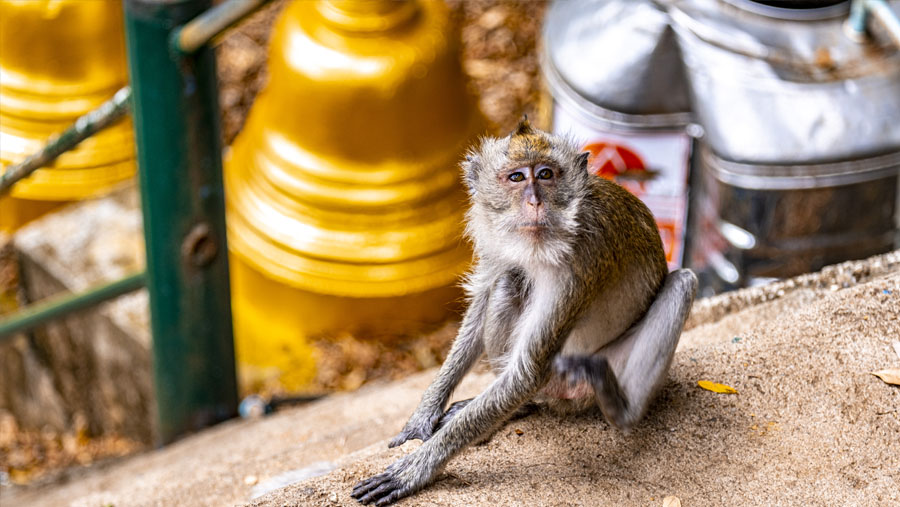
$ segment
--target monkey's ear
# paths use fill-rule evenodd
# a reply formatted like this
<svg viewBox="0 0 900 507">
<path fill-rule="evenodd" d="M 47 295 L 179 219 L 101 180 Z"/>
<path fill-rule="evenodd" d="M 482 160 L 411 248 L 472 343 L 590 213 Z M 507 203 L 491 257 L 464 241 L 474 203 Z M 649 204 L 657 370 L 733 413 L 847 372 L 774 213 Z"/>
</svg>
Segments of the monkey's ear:
<svg viewBox="0 0 900 507">
<path fill-rule="evenodd" d="M 579 168 L 579 170 L 587 172 L 588 160 L 591 152 L 583 152 L 576 156 L 575 167 Z"/>
<path fill-rule="evenodd" d="M 474 151 L 469 151 L 461 164 L 463 171 L 464 181 L 468 187 L 471 193 L 475 193 L 475 185 L 478 179 L 478 175 L 481 171 L 481 166 L 482 164 L 480 155 Z"/>
<path fill-rule="evenodd" d="M 534 134 L 535 132 L 528 119 L 527 115 L 523 115 L 522 119 L 518 125 L 514 133 L 515 136 L 523 135 Z"/>
</svg>

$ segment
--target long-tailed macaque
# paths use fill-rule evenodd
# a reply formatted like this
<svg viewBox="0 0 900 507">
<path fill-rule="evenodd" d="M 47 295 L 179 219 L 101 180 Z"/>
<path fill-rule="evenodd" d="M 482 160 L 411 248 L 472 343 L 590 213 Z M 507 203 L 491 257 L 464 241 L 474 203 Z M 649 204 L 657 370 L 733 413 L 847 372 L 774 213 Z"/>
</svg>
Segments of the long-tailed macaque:
<svg viewBox="0 0 900 507">
<path fill-rule="evenodd" d="M 469 304 L 456 339 L 443 366 L 402 431 L 388 444 L 392 447 L 414 438 L 425 441 L 418 449 L 389 466 L 385 472 L 356 484 L 351 496 L 366 504 L 387 505 L 430 484 L 450 459 L 467 446 L 490 434 L 527 402 L 537 401 L 568 412 L 598 405 L 606 420 L 620 428 L 630 428 L 641 418 L 666 375 L 696 291 L 697 279 L 691 271 L 682 269 L 669 274 L 658 229 L 647 206 L 620 186 L 587 172 L 587 157 L 571 141 L 534 129 L 524 120 L 509 137 L 484 139 L 479 148 L 469 152 L 462 165 L 471 203 L 467 218 L 467 235 L 474 241 L 476 264 L 466 283 Z M 455 386 L 484 352 L 498 378 L 480 395 L 445 408 Z"/>
</svg>

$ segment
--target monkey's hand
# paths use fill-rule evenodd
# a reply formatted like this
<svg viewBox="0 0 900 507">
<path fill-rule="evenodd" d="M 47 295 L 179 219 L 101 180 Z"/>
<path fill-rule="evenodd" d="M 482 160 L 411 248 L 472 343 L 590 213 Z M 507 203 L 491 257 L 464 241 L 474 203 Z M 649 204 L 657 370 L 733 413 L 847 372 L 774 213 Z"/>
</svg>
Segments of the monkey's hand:
<svg viewBox="0 0 900 507">
<path fill-rule="evenodd" d="M 421 406 L 410 418 L 400 433 L 391 440 L 388 445 L 391 448 L 401 445 L 409 440 L 418 439 L 426 441 L 430 438 L 438 428 L 438 424 L 443 415 L 439 407 L 437 410 L 423 409 Z"/>
<path fill-rule="evenodd" d="M 437 471 L 437 467 L 430 463 L 427 455 L 423 455 L 420 449 L 400 459 L 388 467 L 386 471 L 356 484 L 352 491 L 351 496 L 363 504 L 373 504 L 377 506 L 387 505 L 412 494 L 420 490 L 430 482 Z"/>
</svg>

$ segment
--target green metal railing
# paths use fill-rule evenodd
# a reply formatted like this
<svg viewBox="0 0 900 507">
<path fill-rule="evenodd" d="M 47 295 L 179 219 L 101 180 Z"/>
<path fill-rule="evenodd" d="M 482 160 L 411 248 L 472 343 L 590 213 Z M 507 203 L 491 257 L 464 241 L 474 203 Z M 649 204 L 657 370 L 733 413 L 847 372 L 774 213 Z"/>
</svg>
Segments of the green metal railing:
<svg viewBox="0 0 900 507">
<path fill-rule="evenodd" d="M 0 337 L 10 338 L 17 333 L 30 330 L 50 320 L 62 317 L 68 314 L 89 308 L 106 301 L 145 287 L 145 272 L 140 272 L 80 294 L 52 297 L 45 301 L 31 305 L 20 311 L 12 318 L 0 322 Z"/>
<path fill-rule="evenodd" d="M 60 296 L 30 306 L 0 322 L 0 340 L 76 311 L 84 309 L 146 286 L 149 293 L 153 342 L 154 376 L 158 413 L 160 443 L 168 443 L 179 436 L 236 415 L 237 389 L 234 356 L 222 180 L 221 143 L 214 54 L 209 44 L 212 39 L 269 0 L 229 0 L 211 9 L 211 0 L 124 0 L 126 33 L 132 88 L 122 88 L 112 99 L 76 121 L 73 126 L 48 140 L 43 148 L 20 163 L 8 167 L 0 177 L 0 195 L 83 140 L 121 119 L 131 105 L 133 109 L 147 260 L 147 270 L 80 294 Z"/>
<path fill-rule="evenodd" d="M 131 92 L 129 86 L 120 90 L 109 100 L 94 110 L 77 119 L 73 125 L 61 133 L 50 138 L 41 149 L 18 164 L 9 166 L 5 172 L 0 175 L 0 195 L 10 190 L 15 183 L 31 175 L 34 171 L 51 163 L 63 153 L 70 150 L 89 137 L 114 124 L 126 115 L 130 104 Z"/>
</svg>

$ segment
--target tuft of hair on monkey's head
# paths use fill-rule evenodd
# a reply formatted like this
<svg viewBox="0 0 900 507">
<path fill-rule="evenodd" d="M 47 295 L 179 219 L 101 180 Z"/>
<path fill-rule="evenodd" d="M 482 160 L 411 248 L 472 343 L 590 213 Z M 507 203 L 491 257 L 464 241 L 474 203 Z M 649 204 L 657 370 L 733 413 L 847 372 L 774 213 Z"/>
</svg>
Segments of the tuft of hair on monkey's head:
<svg viewBox="0 0 900 507">
<path fill-rule="evenodd" d="M 587 171 L 587 153 L 583 153 L 572 140 L 545 132 L 532 126 L 524 117 L 514 131 L 502 138 L 484 137 L 479 145 L 468 152 L 462 164 L 464 179 L 469 191 L 471 204 L 467 230 L 479 249 L 479 238 L 504 237 L 513 240 L 524 240 L 530 244 L 545 244 L 574 233 L 580 203 L 591 190 L 591 176 Z"/>
</svg>

